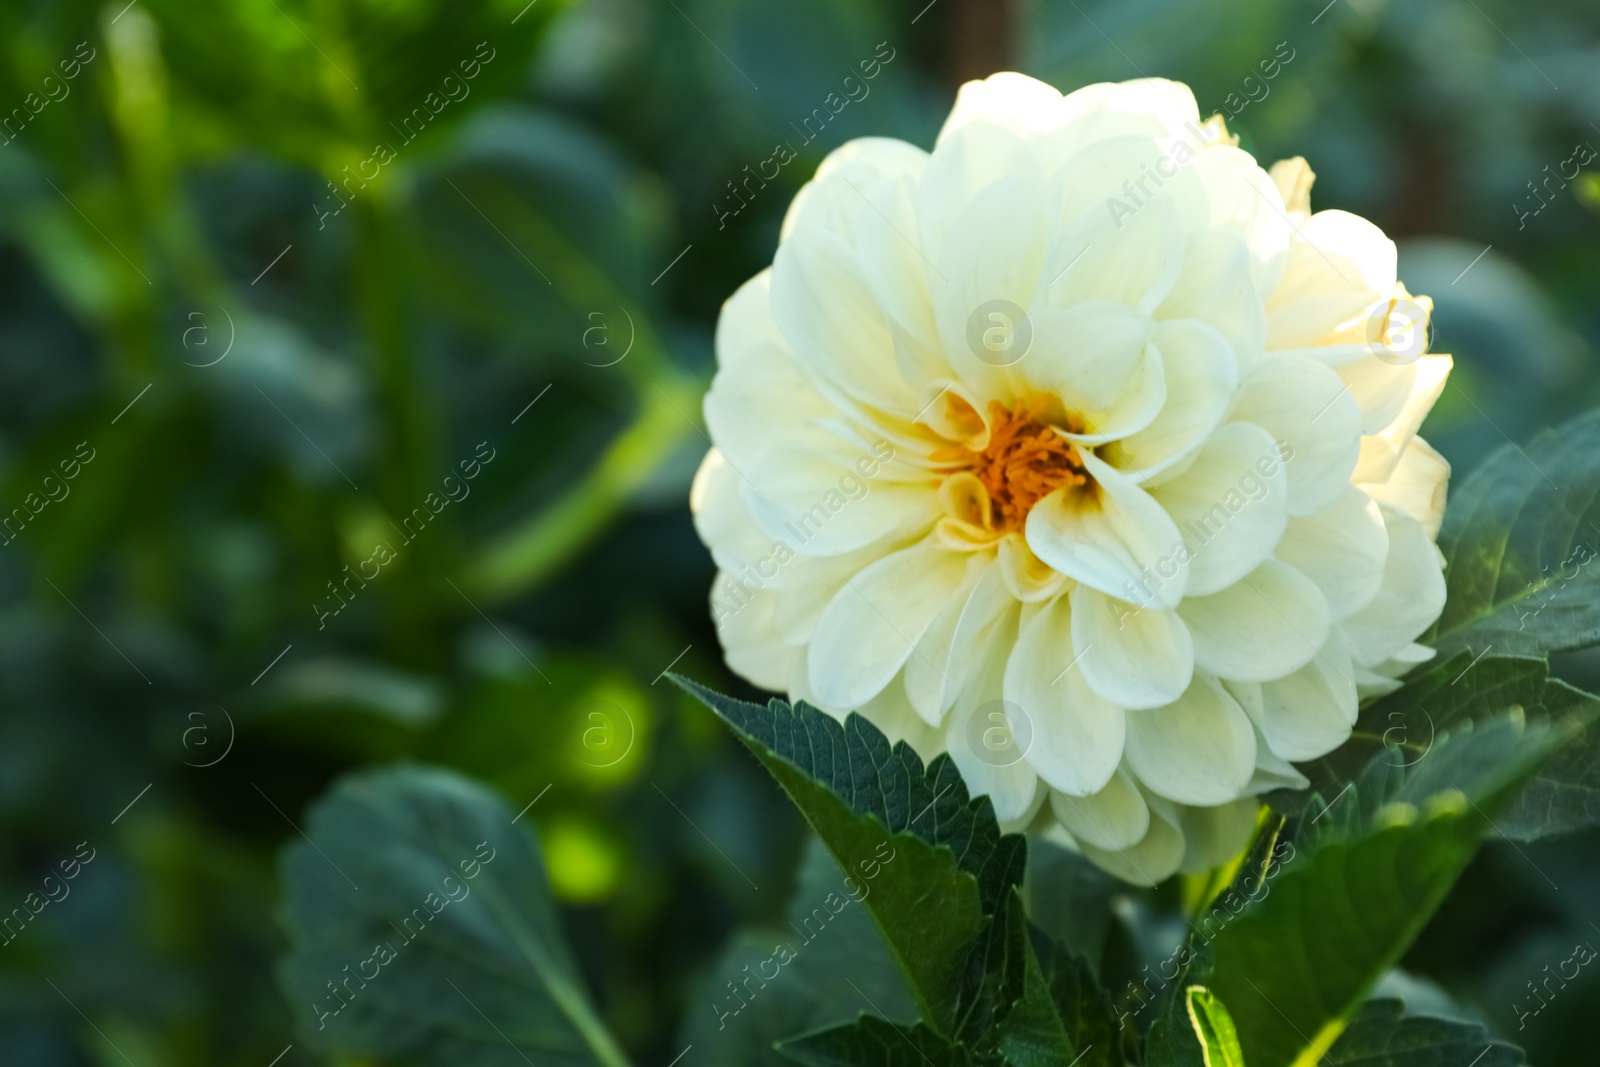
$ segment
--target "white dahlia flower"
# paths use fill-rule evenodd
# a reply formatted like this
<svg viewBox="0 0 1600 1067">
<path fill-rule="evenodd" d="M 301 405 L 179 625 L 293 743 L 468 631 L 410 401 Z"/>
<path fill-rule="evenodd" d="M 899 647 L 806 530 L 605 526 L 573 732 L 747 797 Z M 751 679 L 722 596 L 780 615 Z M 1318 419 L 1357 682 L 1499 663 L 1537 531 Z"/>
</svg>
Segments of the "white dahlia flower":
<svg viewBox="0 0 1600 1067">
<path fill-rule="evenodd" d="M 1261 792 L 1306 783 L 1291 763 L 1320 757 L 1349 737 L 1359 700 L 1433 653 L 1413 642 L 1441 612 L 1446 592 L 1435 542 L 1449 467 L 1415 432 L 1442 389 L 1451 359 L 1425 353 L 1428 303 L 1397 284 L 1395 246 L 1371 223 L 1342 211 L 1309 212 L 1310 168 L 1297 158 L 1264 170 L 1213 120 L 1203 123 L 1185 85 L 1153 79 L 1060 92 L 1019 74 L 964 85 L 931 153 L 893 139 L 856 139 L 830 154 L 787 212 L 773 266 L 743 285 L 723 307 L 715 341 L 719 368 L 704 408 L 713 443 L 692 491 L 697 527 L 720 568 L 711 601 L 729 666 L 750 681 L 841 716 L 855 710 L 926 757 L 948 750 L 974 793 L 988 794 L 1002 823 L 1053 833 L 1119 876 L 1142 883 L 1221 863 L 1245 843 Z"/>
</svg>

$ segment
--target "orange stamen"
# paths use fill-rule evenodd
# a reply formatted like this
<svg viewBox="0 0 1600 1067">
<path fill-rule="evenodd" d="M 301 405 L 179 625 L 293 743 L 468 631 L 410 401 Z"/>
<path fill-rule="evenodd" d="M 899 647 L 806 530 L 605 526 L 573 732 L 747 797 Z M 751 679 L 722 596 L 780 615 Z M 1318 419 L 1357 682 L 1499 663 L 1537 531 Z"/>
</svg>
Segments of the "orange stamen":
<svg viewBox="0 0 1600 1067">
<path fill-rule="evenodd" d="M 976 476 L 989 493 L 993 526 L 998 532 L 1020 531 L 1029 511 L 1039 500 L 1060 488 L 1087 484 L 1089 479 L 1076 447 L 1041 418 L 1048 404 L 1045 399 L 1034 399 L 1009 410 L 996 400 L 988 405 L 992 427 L 987 447 L 980 452 L 959 444 L 939 451 L 934 458 L 959 464 Z M 1070 419 L 1067 429 L 1075 429 Z"/>
</svg>

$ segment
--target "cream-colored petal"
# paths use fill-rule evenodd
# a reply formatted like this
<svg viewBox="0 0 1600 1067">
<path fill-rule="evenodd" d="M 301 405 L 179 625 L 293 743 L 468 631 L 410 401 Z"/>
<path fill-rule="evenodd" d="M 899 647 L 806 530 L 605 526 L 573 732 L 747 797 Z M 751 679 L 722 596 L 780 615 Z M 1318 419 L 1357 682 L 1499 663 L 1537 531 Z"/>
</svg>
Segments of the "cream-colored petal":
<svg viewBox="0 0 1600 1067">
<path fill-rule="evenodd" d="M 1059 395 L 1066 408 L 1086 421 L 1084 432 L 1071 435 L 1076 442 L 1097 445 L 1143 429 L 1157 416 L 1168 394 L 1160 356 L 1146 348 L 1155 326 L 1148 316 L 1120 304 L 1104 301 L 1085 301 L 1066 307 L 1040 307 L 1030 314 L 1033 339 L 1029 354 L 1015 369 L 1037 389 Z"/>
<path fill-rule="evenodd" d="M 1187 690 L 1177 701 L 1163 707 L 1129 712 L 1126 748 L 1128 764 L 1148 790 L 1179 803 L 1206 805 L 1224 803 L 1238 796 L 1249 781 L 1255 766 L 1255 736 L 1245 712 L 1214 678 L 1197 674 Z"/>
<path fill-rule="evenodd" d="M 1445 506 L 1450 464 L 1421 437 L 1413 437 L 1409 445 L 1402 454 L 1398 465 L 1386 481 L 1363 483 L 1358 486 L 1375 500 L 1402 512 L 1421 523 L 1431 539 L 1437 540 Z"/>
<path fill-rule="evenodd" d="M 1071 639 L 1076 671 L 1091 689 L 1105 700 L 1125 708 L 1152 708 L 1178 699 L 1190 685 L 1194 664 L 1192 640 L 1187 627 L 1176 612 L 1132 605 L 1081 584 L 1070 593 L 1072 612 Z"/>
<path fill-rule="evenodd" d="M 1292 518 L 1276 550 L 1277 558 L 1309 577 L 1322 591 L 1334 620 L 1345 619 L 1371 602 L 1381 587 L 1389 543 L 1380 507 L 1358 487 L 1346 486 L 1335 499 L 1312 515 Z"/>
<path fill-rule="evenodd" d="M 1232 348 L 1218 331 L 1194 319 L 1160 323 L 1150 344 L 1159 353 L 1165 378 L 1165 402 L 1151 424 L 1101 449 L 1100 454 L 1125 475 L 1141 483 L 1156 477 L 1195 453 L 1221 421 L 1229 408 L 1237 382 L 1237 368 Z"/>
<path fill-rule="evenodd" d="M 1117 850 L 1100 849 L 1088 844 L 1081 845 L 1083 853 L 1097 865 L 1125 881 L 1138 885 L 1154 886 L 1176 873 L 1182 861 L 1186 847 L 1177 807 L 1161 798 L 1145 794 L 1150 816 L 1146 834 L 1138 844 Z"/>
<path fill-rule="evenodd" d="M 1175 606 L 1185 592 L 1188 564 L 1173 559 L 1181 554 L 1182 540 L 1170 517 L 1148 493 L 1087 451 L 1080 456 L 1095 486 L 1056 491 L 1035 504 L 1024 525 L 1029 546 L 1041 560 L 1079 582 L 1130 602 Z M 1165 579 L 1151 591 L 1144 576 L 1157 573 L 1157 566 Z"/>
<path fill-rule="evenodd" d="M 818 623 L 809 649 L 810 687 L 826 705 L 844 708 L 857 708 L 881 691 L 900 670 L 917 642 L 949 597 L 958 591 L 967 573 L 966 554 L 951 552 L 926 541 L 880 559 L 849 581 L 828 605 Z"/>
<path fill-rule="evenodd" d="M 1234 585 L 1205 597 L 1186 597 L 1177 610 L 1192 636 L 1195 668 L 1232 680 L 1264 682 L 1297 670 L 1315 656 L 1327 637 L 1330 623 L 1327 603 L 1315 583 L 1290 566 L 1270 558 Z"/>
<path fill-rule="evenodd" d="M 1381 432 L 1362 438 L 1359 461 L 1352 475 L 1352 480 L 1358 483 L 1383 482 L 1396 470 L 1405 451 L 1445 387 L 1453 362 L 1449 355 L 1431 354 L 1421 358 L 1414 364 L 1416 372 L 1411 391 L 1400 413 Z"/>
<path fill-rule="evenodd" d="M 1348 737 L 1357 715 L 1357 696 L 1347 640 L 1336 626 L 1314 659 L 1293 674 L 1262 684 L 1260 710 L 1245 707 L 1257 715 L 1256 722 L 1273 753 L 1284 760 L 1301 761 L 1318 758 L 1342 744 Z"/>
<path fill-rule="evenodd" d="M 1074 665 L 1071 607 L 1065 595 L 1039 608 L 1022 628 L 1016 645 L 1009 655 L 1004 683 L 1005 699 L 1027 723 L 1030 740 L 1025 752 L 1028 762 L 1050 786 L 1079 797 L 1102 789 L 1122 758 L 1124 727 L 1124 709 L 1094 694 Z"/>
<path fill-rule="evenodd" d="M 1187 594 L 1204 596 L 1226 588 L 1253 570 L 1275 549 L 1287 523 L 1288 477 L 1276 443 L 1267 431 L 1251 423 L 1228 423 L 1209 436 L 1191 467 L 1181 476 L 1149 490 L 1176 524 L 1189 555 Z M 1149 580 L 1160 581 L 1163 575 L 1158 570 Z"/>
<path fill-rule="evenodd" d="M 1365 608 L 1340 623 L 1353 642 L 1356 658 L 1365 665 L 1377 664 L 1411 643 L 1437 619 L 1445 603 L 1446 591 L 1440 554 L 1424 527 L 1417 520 L 1388 507 L 1381 508 L 1390 545 L 1379 593 Z"/>
<path fill-rule="evenodd" d="M 1305 358 L 1281 355 L 1264 359 L 1241 385 L 1230 417 L 1258 424 L 1283 444 L 1288 480 L 1288 510 L 1291 515 L 1306 515 L 1318 510 L 1338 495 L 1349 480 L 1360 452 L 1360 410 L 1343 381 L 1331 369 Z"/>
<path fill-rule="evenodd" d="M 1090 795 L 1074 795 L 1052 790 L 1050 800 L 1052 812 L 1078 843 L 1106 851 L 1133 848 L 1143 840 L 1150 828 L 1150 815 L 1148 805 L 1133 780 L 1125 770 L 1113 775 L 1102 788 Z"/>
</svg>

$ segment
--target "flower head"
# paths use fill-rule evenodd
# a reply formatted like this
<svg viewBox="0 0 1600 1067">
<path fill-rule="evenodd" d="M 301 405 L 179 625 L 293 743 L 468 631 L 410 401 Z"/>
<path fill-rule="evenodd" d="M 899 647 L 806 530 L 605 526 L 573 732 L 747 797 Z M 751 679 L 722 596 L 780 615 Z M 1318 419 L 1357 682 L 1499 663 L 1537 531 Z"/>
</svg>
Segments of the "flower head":
<svg viewBox="0 0 1600 1067">
<path fill-rule="evenodd" d="M 1397 283 L 1395 246 L 1371 223 L 1341 211 L 1309 212 L 1310 170 L 1300 158 L 1264 170 L 1213 121 L 1202 123 L 1188 88 L 1161 80 L 1089 86 L 1066 96 L 1019 74 L 966 84 L 931 153 L 888 138 L 856 140 L 831 153 L 788 210 L 774 264 L 734 293 L 717 324 L 718 373 L 704 407 L 713 443 L 693 488 L 696 522 L 720 569 L 711 602 L 730 667 L 755 683 L 841 715 L 854 709 L 926 756 L 948 750 L 974 792 L 989 795 L 1002 822 L 1056 833 L 1123 878 L 1143 882 L 1222 861 L 1249 833 L 1257 793 L 1305 783 L 1291 762 L 1323 756 L 1349 736 L 1359 699 L 1432 653 L 1414 643 L 1444 605 L 1436 536 L 1449 466 L 1415 434 L 1444 384 L 1450 357 L 1425 354 L 1428 304 Z"/>
</svg>

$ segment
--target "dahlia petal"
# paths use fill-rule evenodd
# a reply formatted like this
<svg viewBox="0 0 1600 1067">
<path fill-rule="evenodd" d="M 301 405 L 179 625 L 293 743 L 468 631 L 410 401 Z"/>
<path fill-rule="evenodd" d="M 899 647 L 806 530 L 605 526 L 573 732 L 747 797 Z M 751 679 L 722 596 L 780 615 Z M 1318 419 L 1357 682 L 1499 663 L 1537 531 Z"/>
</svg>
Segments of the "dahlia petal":
<svg viewBox="0 0 1600 1067">
<path fill-rule="evenodd" d="M 1196 319 L 1213 327 L 1225 337 L 1237 357 L 1241 373 L 1249 370 L 1260 359 L 1266 341 L 1266 319 L 1258 292 L 1251 278 L 1251 250 L 1240 235 L 1223 231 L 1207 231 L 1189 236 L 1185 250 L 1182 270 L 1174 287 L 1154 313 L 1157 320 Z"/>
<path fill-rule="evenodd" d="M 1175 525 L 1155 499 L 1129 479 L 1085 450 L 1079 453 L 1085 469 L 1095 482 L 1095 487 L 1055 491 L 1038 502 L 1029 514 L 1024 528 L 1029 547 L 1040 559 L 1072 578 L 1100 591 L 1138 603 L 1150 602 L 1172 607 L 1183 597 L 1187 580 L 1187 565 L 1180 559 L 1182 542 Z M 1163 576 L 1168 569 L 1174 573 L 1152 591 L 1141 587 L 1147 574 L 1157 573 L 1158 566 Z"/>
<path fill-rule="evenodd" d="M 1389 543 L 1381 590 L 1367 606 L 1340 624 L 1353 642 L 1356 657 L 1365 665 L 1379 663 L 1423 633 L 1441 612 L 1447 595 L 1440 554 L 1423 526 L 1414 519 L 1387 506 L 1381 509 Z"/>
<path fill-rule="evenodd" d="M 1062 93 L 1046 83 L 1015 72 L 1000 72 L 983 79 L 966 82 L 958 91 L 955 103 L 938 136 L 935 144 L 941 144 L 950 136 L 967 125 L 978 122 L 1000 126 L 1022 138 L 1058 127 L 1066 117 Z"/>
<path fill-rule="evenodd" d="M 873 215 L 862 194 L 874 192 L 879 185 L 892 184 L 905 177 L 916 178 L 926 166 L 929 154 L 920 148 L 895 138 L 863 137 L 846 142 L 828 154 L 812 179 L 798 191 L 785 214 L 780 231 L 779 242 L 787 240 L 796 230 L 806 227 L 817 227 L 830 230 L 852 244 L 858 235 L 860 224 L 870 221 Z"/>
<path fill-rule="evenodd" d="M 1231 418 L 1258 423 L 1278 440 L 1287 444 L 1285 469 L 1288 475 L 1288 512 L 1295 516 L 1314 512 L 1337 496 L 1349 480 L 1359 455 L 1360 409 L 1337 374 L 1326 367 L 1303 357 L 1279 355 L 1262 360 L 1243 383 L 1235 400 Z"/>
<path fill-rule="evenodd" d="M 1126 752 L 1129 766 L 1151 792 L 1179 803 L 1209 805 L 1225 803 L 1237 797 L 1248 782 L 1255 768 L 1255 734 L 1244 711 L 1216 680 L 1198 674 L 1180 698 L 1167 706 L 1129 713 Z"/>
<path fill-rule="evenodd" d="M 757 686 L 772 690 L 782 690 L 786 685 L 799 652 L 798 648 L 784 643 L 772 620 L 778 596 L 770 590 L 758 590 L 739 600 L 718 596 L 728 582 L 727 576 L 719 572 L 713 584 L 711 603 L 719 640 L 730 669 Z"/>
<path fill-rule="evenodd" d="M 1128 709 L 1155 707 L 1178 699 L 1190 684 L 1194 666 L 1193 644 L 1187 627 L 1177 613 L 1152 607 L 1136 607 L 1081 584 L 1070 593 L 1072 653 L 1077 665 L 1070 674 L 1080 674 L 1088 688 L 1105 700 Z"/>
<path fill-rule="evenodd" d="M 1087 301 L 1064 307 L 1041 307 L 1030 313 L 1034 341 L 1026 359 L 1016 367 L 1034 385 L 1060 394 L 1067 409 L 1087 420 L 1085 432 L 1068 435 L 1082 444 L 1100 444 L 1139 430 L 1154 420 L 1167 396 L 1167 387 L 1159 354 L 1148 352 L 1147 344 L 1155 326 L 1147 316 L 1115 302 Z"/>
<path fill-rule="evenodd" d="M 1397 256 L 1394 243 L 1369 221 L 1343 211 L 1321 211 L 1300 224 L 1288 254 L 1281 282 L 1267 299 L 1269 349 L 1295 348 L 1313 344 L 1322 338 L 1366 317 L 1380 301 L 1387 301 L 1395 290 Z"/>
<path fill-rule="evenodd" d="M 1082 797 L 1104 788 L 1121 759 L 1125 728 L 1123 709 L 1095 694 L 1087 685 L 1081 672 L 1072 668 L 1072 622 L 1068 598 L 1063 596 L 1039 608 L 1022 628 L 1008 661 L 1004 681 L 1005 702 L 1028 721 L 1030 738 L 1024 754 L 1032 767 L 1052 788 Z"/>
<path fill-rule="evenodd" d="M 858 708 L 882 690 L 910 656 L 916 643 L 946 600 L 958 590 L 966 573 L 966 557 L 925 541 L 880 559 L 845 584 L 821 615 L 810 646 L 809 661 L 811 689 L 823 703 L 840 708 Z"/>
<path fill-rule="evenodd" d="M 1183 268 L 1184 240 L 1178 209 L 1169 195 L 1160 195 L 1137 209 L 1115 199 L 1109 209 L 1105 200 L 1093 200 L 1072 220 L 1058 239 L 1052 242 L 1040 282 L 1050 303 L 1068 304 L 1086 300 L 1102 300 L 1120 303 L 1147 315 L 1153 312 L 1174 288 Z"/>
<path fill-rule="evenodd" d="M 1327 602 L 1315 583 L 1290 566 L 1269 558 L 1251 573 L 1222 591 L 1203 597 L 1186 597 L 1177 610 L 1192 636 L 1195 667 L 1230 680 L 1265 681 L 1293 672 L 1313 658 L 1326 639 L 1330 623 Z"/>
<path fill-rule="evenodd" d="M 1418 371 L 1416 363 L 1393 364 L 1371 354 L 1359 359 L 1343 363 L 1336 367 L 1336 372 L 1348 387 L 1362 412 L 1362 434 L 1379 433 L 1402 413 L 1413 390 Z"/>
<path fill-rule="evenodd" d="M 979 628 L 981 635 L 970 649 L 974 662 L 950 717 L 945 739 L 949 752 L 973 795 L 988 795 L 1003 828 L 1017 825 L 1032 816 L 1045 797 L 1037 775 L 1026 759 L 1024 745 L 1028 723 L 1013 723 L 1004 695 L 1005 650 L 1016 640 L 1019 611 L 1013 606 Z"/>
<path fill-rule="evenodd" d="M 1144 838 L 1150 827 L 1149 807 L 1133 780 L 1124 770 L 1114 774 L 1102 788 L 1089 795 L 1076 795 L 1052 791 L 1050 797 L 1052 812 L 1079 844 L 1112 851 L 1134 847 Z"/>
<path fill-rule="evenodd" d="M 1439 354 L 1423 356 L 1414 364 L 1416 372 L 1411 391 L 1400 413 L 1382 430 L 1361 440 L 1360 458 L 1350 480 L 1361 483 L 1386 481 L 1400 463 L 1400 459 L 1445 387 L 1453 362 L 1451 356 Z"/>
<path fill-rule="evenodd" d="M 1176 807 L 1161 798 L 1145 795 L 1150 817 L 1146 834 L 1139 843 L 1127 848 L 1112 850 L 1101 849 L 1089 844 L 1081 845 L 1083 853 L 1097 865 L 1125 881 L 1138 885 L 1152 886 L 1175 874 L 1182 862 L 1186 846 Z"/>
<path fill-rule="evenodd" d="M 1421 437 L 1414 437 L 1401 456 L 1399 463 L 1386 481 L 1362 484 L 1358 487 L 1376 500 L 1408 515 L 1422 524 L 1431 539 L 1436 540 L 1443 517 L 1450 466 L 1448 462 Z"/>
<path fill-rule="evenodd" d="M 772 270 L 771 294 L 773 317 L 802 363 L 819 379 L 847 396 L 885 410 L 913 413 L 915 392 L 900 374 L 895 362 L 881 358 L 883 353 L 893 351 L 893 338 L 886 319 L 874 300 L 853 249 L 834 233 L 822 228 L 797 229 L 778 248 Z"/>
<path fill-rule="evenodd" d="M 1284 760 L 1299 761 L 1315 759 L 1333 750 L 1349 737 L 1357 712 L 1357 696 L 1347 638 L 1335 627 L 1315 658 L 1293 674 L 1261 684 L 1262 701 L 1255 721 L 1272 752 Z"/>
<path fill-rule="evenodd" d="M 1150 424 L 1105 448 L 1112 462 L 1124 475 L 1141 482 L 1153 478 L 1194 454 L 1218 425 L 1229 408 L 1237 382 L 1237 361 L 1226 339 L 1212 327 L 1192 319 L 1160 323 L 1150 346 L 1159 352 L 1165 378 L 1165 404 Z"/>
<path fill-rule="evenodd" d="M 1377 504 L 1359 488 L 1347 486 L 1331 502 L 1311 515 L 1292 518 L 1275 552 L 1277 558 L 1309 577 L 1322 591 L 1334 620 L 1346 619 L 1372 601 L 1383 583 L 1384 565 L 1390 547 L 1382 515 Z"/>
<path fill-rule="evenodd" d="M 952 662 L 957 625 L 983 572 L 982 567 L 969 562 L 966 576 L 957 591 L 947 599 L 918 641 L 905 666 L 905 691 L 912 707 L 927 724 L 936 727 L 942 724 L 944 715 L 957 695 L 958 687 L 952 679 L 957 670 Z"/>
<path fill-rule="evenodd" d="M 1201 448 L 1193 465 L 1180 477 L 1149 490 L 1178 527 L 1189 553 L 1186 595 L 1204 596 L 1226 588 L 1256 568 L 1273 550 L 1286 528 L 1288 483 L 1284 464 L 1271 434 L 1253 423 L 1229 423 L 1215 431 Z"/>
</svg>

